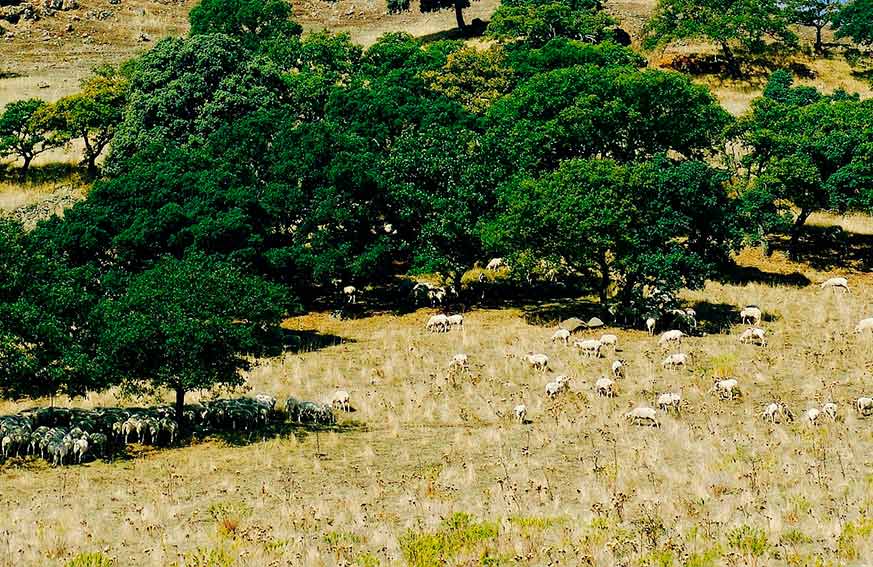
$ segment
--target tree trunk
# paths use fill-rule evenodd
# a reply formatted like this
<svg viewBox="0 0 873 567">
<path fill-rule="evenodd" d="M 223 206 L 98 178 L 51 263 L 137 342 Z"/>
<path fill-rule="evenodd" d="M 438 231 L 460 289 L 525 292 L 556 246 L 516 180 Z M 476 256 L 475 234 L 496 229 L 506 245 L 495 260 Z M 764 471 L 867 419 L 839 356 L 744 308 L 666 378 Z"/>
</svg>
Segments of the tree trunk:
<svg viewBox="0 0 873 567">
<path fill-rule="evenodd" d="M 461 0 L 455 0 L 455 5 L 454 3 L 457 25 L 460 30 L 466 30 L 466 25 L 463 16 L 463 9 Z"/>
<path fill-rule="evenodd" d="M 720 45 L 727 64 L 728 72 L 732 77 L 738 77 L 740 74 L 740 70 L 739 65 L 730 47 L 727 42 L 721 42 Z"/>
<path fill-rule="evenodd" d="M 798 247 L 801 230 L 812 211 L 802 208 L 792 227 L 790 233 L 790 239 L 789 250 L 791 258 L 796 258 L 798 253 L 797 247 Z"/>
<path fill-rule="evenodd" d="M 822 30 L 822 26 L 816 26 L 816 34 L 815 45 L 814 47 L 816 52 L 821 53 L 823 52 Z"/>
<path fill-rule="evenodd" d="M 89 154 L 86 158 L 87 173 L 87 177 L 92 180 L 96 178 L 98 174 L 98 169 L 96 163 L 97 156 L 93 154 Z"/>
<path fill-rule="evenodd" d="M 185 429 L 184 418 L 185 390 L 182 388 L 176 388 L 176 399 L 175 404 L 176 420 L 180 427 L 180 429 Z"/>
<path fill-rule="evenodd" d="M 609 266 L 606 257 L 606 252 L 602 251 L 598 259 L 598 263 L 601 271 L 601 280 L 599 288 L 599 300 L 602 306 L 608 302 L 608 291 L 610 284 Z"/>
<path fill-rule="evenodd" d="M 22 182 L 26 180 L 27 175 L 33 158 L 33 156 L 24 156 L 24 162 L 19 174 L 20 179 Z"/>
</svg>

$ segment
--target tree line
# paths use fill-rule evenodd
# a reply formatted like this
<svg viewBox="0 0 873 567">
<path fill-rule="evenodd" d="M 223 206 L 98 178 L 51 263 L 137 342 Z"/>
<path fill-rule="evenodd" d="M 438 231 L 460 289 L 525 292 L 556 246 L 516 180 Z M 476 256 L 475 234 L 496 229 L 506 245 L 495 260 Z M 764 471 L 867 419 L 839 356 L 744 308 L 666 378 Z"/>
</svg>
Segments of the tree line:
<svg viewBox="0 0 873 567">
<path fill-rule="evenodd" d="M 28 232 L 10 220 L 0 222 L 0 396 L 76 395 L 116 386 L 136 394 L 169 388 L 181 409 L 187 391 L 238 384 L 252 357 L 279 340 L 281 318 L 304 309 L 310 297 L 328 294 L 337 281 L 360 286 L 387 282 L 399 274 L 437 273 L 460 288 L 462 274 L 481 260 L 497 255 L 508 258 L 518 281 L 527 282 L 545 266 L 555 267 L 579 291 L 591 290 L 604 302 L 641 306 L 648 291 L 698 286 L 730 264 L 730 254 L 752 235 L 788 232 L 795 238 L 813 210 L 870 210 L 873 205 L 873 103 L 842 91 L 828 94 L 793 85 L 790 74 L 776 72 L 750 114 L 734 120 L 707 90 L 680 74 L 650 69 L 636 52 L 617 43 L 616 23 L 594 3 L 571 1 L 514 0 L 498 9 L 490 25 L 495 43 L 481 50 L 457 41 L 419 42 L 407 34 L 389 33 L 364 50 L 346 35 L 321 32 L 304 36 L 282 0 L 205 0 L 192 11 L 189 36 L 165 39 L 119 69 L 99 69 L 76 94 L 51 105 L 28 100 L 8 105 L 0 120 L 0 140 L 31 155 L 64 139 L 82 138 L 88 170 L 97 175 L 97 157 L 110 148 L 86 200 Z M 739 161 L 726 160 L 727 146 L 744 148 Z"/>
</svg>

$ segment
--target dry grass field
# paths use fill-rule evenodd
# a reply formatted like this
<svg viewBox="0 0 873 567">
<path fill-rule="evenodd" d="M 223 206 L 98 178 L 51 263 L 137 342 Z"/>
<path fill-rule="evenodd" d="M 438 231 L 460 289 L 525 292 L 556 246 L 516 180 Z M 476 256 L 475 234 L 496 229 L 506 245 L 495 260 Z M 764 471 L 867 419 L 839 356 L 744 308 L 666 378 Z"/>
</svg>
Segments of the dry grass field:
<svg viewBox="0 0 873 567">
<path fill-rule="evenodd" d="M 705 289 L 686 293 L 683 300 L 697 310 L 705 335 L 688 339 L 681 348 L 693 356 L 688 370 L 666 371 L 659 366 L 665 352 L 644 331 L 618 329 L 618 353 L 588 362 L 572 348 L 550 343 L 553 326 L 543 315 L 573 309 L 565 305 L 539 304 L 470 311 L 463 331 L 430 335 L 423 328 L 429 309 L 405 315 L 378 314 L 359 320 L 339 321 L 318 313 L 288 320 L 285 326 L 300 337 L 300 351 L 258 362 L 247 378 L 251 391 L 319 400 L 341 387 L 351 392 L 353 409 L 335 428 L 209 439 L 187 446 L 160 450 L 136 446 L 124 460 L 55 468 L 38 461 L 12 461 L 0 467 L 0 567 L 63 565 L 83 552 L 99 552 L 123 565 L 152 566 L 374 565 L 819 566 L 867 566 L 873 557 L 873 418 L 862 419 L 852 409 L 852 399 L 873 393 L 873 337 L 859 338 L 850 332 L 859 318 L 873 315 L 873 274 L 850 272 L 851 294 L 825 292 L 814 284 L 829 275 L 775 254 L 768 259 L 751 249 L 740 254 L 741 274 L 733 284 L 710 282 Z M 680 416 L 659 415 L 661 428 L 633 426 L 624 419 L 625 411 L 666 391 L 680 391 L 685 401 Z M 750 302 L 763 307 L 769 346 L 739 345 L 739 309 Z M 592 385 L 617 356 L 628 363 L 616 398 L 597 398 Z M 736 376 L 744 396 L 737 401 L 720 401 L 709 391 L 715 376 Z M 799 414 L 833 399 L 839 404 L 839 420 L 810 427 Z M 797 415 L 795 422 L 772 425 L 760 419 L 764 404 L 782 399 Z M 558 374 L 571 376 L 570 391 L 553 402 L 544 396 L 544 384 Z M 546 373 L 532 370 L 515 357 L 531 351 L 548 353 L 552 368 Z M 140 403 L 106 394 L 74 402 L 82 406 Z M 449 372 L 448 361 L 459 351 L 470 355 L 470 372 Z M 527 404 L 529 423 L 517 424 L 509 416 L 517 403 Z M 873 233 L 871 220 L 857 217 L 846 223 L 854 229 Z M 0 413 L 15 412 L 29 405 L 4 402 Z"/>
</svg>

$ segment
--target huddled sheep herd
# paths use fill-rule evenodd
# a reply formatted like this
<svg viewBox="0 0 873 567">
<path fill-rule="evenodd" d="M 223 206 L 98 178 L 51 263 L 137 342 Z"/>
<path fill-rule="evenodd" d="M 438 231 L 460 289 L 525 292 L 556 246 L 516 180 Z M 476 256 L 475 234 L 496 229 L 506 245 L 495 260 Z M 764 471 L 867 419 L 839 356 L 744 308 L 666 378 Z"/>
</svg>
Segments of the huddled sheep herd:
<svg viewBox="0 0 873 567">
<path fill-rule="evenodd" d="M 664 310 L 663 319 L 686 330 L 673 328 L 662 332 L 657 339 L 657 346 L 667 351 L 661 364 L 664 369 L 672 371 L 688 367 L 692 361 L 691 353 L 681 351 L 683 340 L 697 329 L 697 314 L 692 308 Z M 662 392 L 655 395 L 653 406 L 639 404 L 624 415 L 633 424 L 660 427 L 659 416 L 672 413 L 679 416 L 683 400 L 680 392 Z M 601 358 L 608 354 L 615 355 L 618 349 L 618 336 L 604 333 L 598 338 L 572 340 L 573 332 L 560 326 L 551 337 L 552 342 L 574 347 L 585 358 Z M 767 346 L 767 331 L 761 327 L 764 313 L 757 305 L 747 305 L 739 313 L 741 323 L 751 325 L 737 336 L 738 342 L 763 348 Z M 602 376 L 593 381 L 593 391 L 597 396 L 613 398 L 619 394 L 618 381 L 625 376 L 626 361 L 617 358 L 611 362 L 612 377 Z M 722 401 L 735 400 L 743 395 L 737 378 L 723 377 L 713 379 L 712 394 Z M 810 407 L 802 415 L 810 425 L 817 425 L 823 417 L 832 421 L 838 419 L 838 404 L 832 400 L 819 407 Z M 760 415 L 763 420 L 772 423 L 794 420 L 794 414 L 781 400 L 766 404 Z M 430 317 L 425 326 L 426 330 L 434 332 L 449 332 L 454 326 L 463 327 L 463 316 L 439 314 Z M 570 377 L 559 375 L 545 384 L 545 395 L 552 400 L 570 390 Z M 544 372 L 550 370 L 550 358 L 547 354 L 530 352 L 520 357 L 532 369 Z M 873 416 L 873 397 L 862 396 L 850 402 L 859 417 Z M 849 291 L 848 280 L 838 276 L 819 284 L 822 289 Z M 466 354 L 458 353 L 450 361 L 449 370 L 463 370 L 469 368 L 470 362 Z M 854 329 L 856 334 L 873 333 L 873 317 L 861 319 Z M 525 422 L 529 411 L 523 403 L 514 406 L 511 414 L 517 422 Z M 653 337 L 660 320 L 653 316 L 644 321 L 648 334 Z M 515 354 L 507 352 L 507 357 L 516 358 Z"/>
<path fill-rule="evenodd" d="M 122 408 L 110 407 L 90 409 L 70 408 L 38 408 L 26 410 L 14 415 L 0 416 L 0 462 L 11 458 L 28 456 L 42 458 L 54 465 L 74 464 L 93 459 L 108 458 L 130 443 L 164 446 L 176 443 L 180 436 L 180 426 L 175 417 L 175 409 L 169 406 L 144 408 Z M 276 398 L 267 394 L 229 399 L 219 399 L 186 405 L 184 409 L 184 420 L 191 430 L 208 433 L 235 431 L 253 431 L 272 423 L 288 420 L 297 424 L 332 425 L 336 423 L 335 409 L 350 411 L 349 393 L 338 390 L 328 402 L 320 403 L 289 398 L 282 408 L 278 406 Z"/>
</svg>

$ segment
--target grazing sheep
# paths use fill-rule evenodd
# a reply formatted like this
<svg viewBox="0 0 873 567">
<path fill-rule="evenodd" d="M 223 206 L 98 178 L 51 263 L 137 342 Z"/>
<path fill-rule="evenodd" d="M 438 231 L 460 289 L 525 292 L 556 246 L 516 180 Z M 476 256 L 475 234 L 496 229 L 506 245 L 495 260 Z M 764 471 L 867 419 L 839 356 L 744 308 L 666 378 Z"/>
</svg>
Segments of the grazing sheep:
<svg viewBox="0 0 873 567">
<path fill-rule="evenodd" d="M 681 366 L 684 367 L 688 365 L 689 359 L 689 355 L 685 353 L 675 353 L 667 356 L 662 362 L 662 366 L 666 369 L 676 369 Z"/>
<path fill-rule="evenodd" d="M 526 418 L 527 410 L 526 406 L 524 404 L 520 404 L 515 406 L 513 410 L 514 418 L 518 423 L 524 423 Z"/>
<path fill-rule="evenodd" d="M 487 270 L 494 271 L 506 266 L 504 259 L 500 257 L 496 258 L 493 258 L 487 263 L 486 268 Z"/>
<path fill-rule="evenodd" d="M 714 390 L 720 399 L 728 400 L 732 400 L 742 395 L 738 386 L 738 381 L 735 379 L 725 379 L 723 380 L 716 380 L 714 383 Z"/>
<path fill-rule="evenodd" d="M 647 424 L 656 427 L 660 427 L 660 424 L 657 419 L 657 412 L 652 408 L 644 406 L 640 406 L 635 408 L 626 414 L 626 418 L 635 424 L 640 425 Z"/>
<path fill-rule="evenodd" d="M 533 353 L 529 353 L 525 356 L 525 360 L 535 369 L 543 371 L 547 370 L 549 363 L 549 359 L 547 355 L 540 353 L 535 354 Z"/>
<path fill-rule="evenodd" d="M 843 277 L 834 277 L 828 279 L 820 284 L 821 289 L 829 288 L 834 290 L 838 288 L 843 289 L 847 292 L 849 291 L 849 288 L 847 279 Z"/>
<path fill-rule="evenodd" d="M 863 319 L 859 322 L 855 328 L 855 332 L 860 334 L 861 333 L 868 330 L 873 331 L 873 317 Z"/>
<path fill-rule="evenodd" d="M 462 353 L 459 353 L 454 355 L 450 361 L 449 366 L 450 369 L 456 369 L 465 370 L 469 368 L 469 359 L 467 355 Z"/>
<path fill-rule="evenodd" d="M 589 339 L 587 340 L 575 341 L 574 346 L 580 349 L 585 356 L 589 358 L 601 358 L 601 351 L 603 346 L 600 340 Z"/>
<path fill-rule="evenodd" d="M 616 397 L 615 381 L 605 377 L 601 377 L 596 381 L 595 386 L 595 390 L 598 395 L 605 397 Z"/>
<path fill-rule="evenodd" d="M 611 334 L 603 334 L 599 340 L 602 346 L 607 347 L 605 346 L 610 346 L 614 353 L 617 347 L 618 339 L 617 335 Z"/>
<path fill-rule="evenodd" d="M 823 414 L 819 409 L 815 408 L 808 408 L 804 414 L 804 418 L 812 425 L 816 425 L 820 416 Z"/>
<path fill-rule="evenodd" d="M 758 327 L 753 327 L 743 331 L 739 337 L 739 341 L 743 343 L 754 343 L 760 346 L 765 347 L 767 343 L 765 336 L 765 330 Z"/>
<path fill-rule="evenodd" d="M 347 412 L 350 410 L 350 394 L 345 390 L 337 390 L 333 395 L 331 399 L 330 404 L 333 408 L 341 410 Z"/>
<path fill-rule="evenodd" d="M 657 397 L 657 406 L 663 411 L 668 413 L 672 408 L 677 414 L 680 412 L 681 396 L 679 393 L 663 393 Z"/>
<path fill-rule="evenodd" d="M 87 454 L 89 449 L 89 443 L 87 438 L 83 437 L 73 441 L 73 454 L 76 458 L 78 463 L 82 464 L 81 463 L 83 459 Z"/>
<path fill-rule="evenodd" d="M 347 304 L 356 304 L 357 294 L 358 291 L 355 286 L 350 285 L 343 287 L 342 291 L 346 298 Z"/>
<path fill-rule="evenodd" d="M 464 323 L 464 316 L 461 314 L 457 314 L 453 315 L 447 316 L 447 322 L 450 327 L 456 326 L 457 327 L 463 327 Z"/>
<path fill-rule="evenodd" d="M 682 338 L 687 335 L 680 330 L 674 330 L 669 330 L 665 332 L 659 337 L 658 344 L 661 345 L 668 345 L 674 343 L 678 345 L 681 344 Z"/>
<path fill-rule="evenodd" d="M 553 398 L 559 394 L 569 388 L 569 380 L 564 374 L 556 377 L 554 381 L 547 383 L 545 387 L 545 392 L 548 398 Z"/>
<path fill-rule="evenodd" d="M 749 323 L 753 325 L 758 325 L 762 318 L 762 313 L 761 309 L 754 305 L 749 305 L 740 310 L 741 322 L 745 324 Z"/>
<path fill-rule="evenodd" d="M 837 417 L 838 409 L 836 404 L 832 402 L 827 402 L 822 407 L 822 413 L 829 417 L 832 421 L 836 421 Z"/>
<path fill-rule="evenodd" d="M 793 421 L 794 417 L 792 413 L 784 404 L 777 402 L 773 402 L 766 406 L 761 415 L 764 420 L 775 424 L 780 422 L 780 418 L 784 418 L 788 421 Z"/>
<path fill-rule="evenodd" d="M 873 413 L 873 398 L 867 397 L 859 397 L 856 401 L 856 409 L 860 417 L 866 417 Z"/>
<path fill-rule="evenodd" d="M 438 314 L 430 317 L 426 324 L 426 330 L 433 332 L 447 332 L 450 327 L 447 315 L 442 314 Z"/>
<path fill-rule="evenodd" d="M 625 361 L 621 359 L 617 359 L 611 364 L 612 373 L 615 378 L 625 378 L 625 373 L 624 369 Z"/>
<path fill-rule="evenodd" d="M 648 317 L 645 322 L 648 334 L 651 336 L 654 336 L 656 324 L 656 319 L 651 317 Z"/>
<path fill-rule="evenodd" d="M 568 344 L 571 337 L 571 334 L 569 330 L 560 328 L 552 335 L 551 339 L 553 342 L 560 341 L 565 342 L 563 343 Z"/>
</svg>

